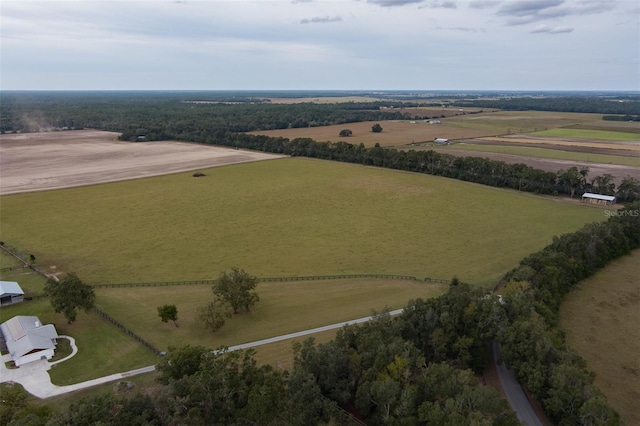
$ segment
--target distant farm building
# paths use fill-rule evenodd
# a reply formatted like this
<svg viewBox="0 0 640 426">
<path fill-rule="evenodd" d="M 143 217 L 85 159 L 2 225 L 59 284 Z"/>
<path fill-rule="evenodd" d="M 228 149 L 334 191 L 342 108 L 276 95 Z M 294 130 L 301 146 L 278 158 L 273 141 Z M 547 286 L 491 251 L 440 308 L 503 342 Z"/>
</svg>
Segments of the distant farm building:
<svg viewBox="0 0 640 426">
<path fill-rule="evenodd" d="M 608 205 L 613 205 L 616 201 L 616 197 L 612 196 L 597 194 L 587 192 L 582 195 L 582 202 L 595 204 Z"/>
<path fill-rule="evenodd" d="M 432 124 L 441 124 L 441 121 L 437 119 L 433 119 L 435 120 L 431 120 L 427 123 Z"/>
<path fill-rule="evenodd" d="M 0 306 L 4 306 L 13 304 L 18 303 L 23 301 L 24 293 L 20 286 L 17 282 L 7 281 L 0 281 Z"/>
<path fill-rule="evenodd" d="M 435 138 L 434 141 L 436 144 L 443 145 L 449 145 L 450 143 L 449 139 L 443 138 Z"/>
<path fill-rule="evenodd" d="M 4 345 L 9 353 L 16 366 L 42 359 L 51 359 L 54 355 L 58 334 L 53 324 L 42 325 L 38 317 L 34 316 L 16 316 L 1 324 L 0 328 L 4 341 Z"/>
</svg>

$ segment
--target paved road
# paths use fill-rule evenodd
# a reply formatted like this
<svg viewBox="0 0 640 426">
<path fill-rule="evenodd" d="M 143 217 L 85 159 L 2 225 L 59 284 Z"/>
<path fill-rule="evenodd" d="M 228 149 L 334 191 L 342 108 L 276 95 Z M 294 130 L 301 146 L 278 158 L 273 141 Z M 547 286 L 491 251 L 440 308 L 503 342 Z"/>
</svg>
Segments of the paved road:
<svg viewBox="0 0 640 426">
<path fill-rule="evenodd" d="M 136 375 L 155 371 L 155 366 L 150 366 L 111 375 L 68 386 L 57 386 L 52 384 L 48 372 L 52 364 L 44 360 L 33 362 L 16 369 L 7 369 L 4 362 L 10 360 L 10 355 L 4 355 L 0 363 L 0 382 L 7 382 L 11 381 L 19 383 L 31 394 L 42 399 L 110 382 L 124 379 Z M 493 348 L 494 363 L 503 388 L 509 402 L 516 413 L 519 420 L 530 426 L 543 426 L 512 371 L 497 363 L 499 355 L 499 346 L 494 341 Z M 370 316 L 279 336 L 229 347 L 230 351 L 246 349 L 321 332 L 341 328 L 347 325 L 352 325 L 371 321 L 374 317 Z M 400 309 L 389 312 L 392 316 L 400 314 L 404 310 Z"/>
<path fill-rule="evenodd" d="M 340 328 L 347 325 L 351 325 L 363 323 L 372 320 L 374 316 L 370 316 L 353 320 L 311 329 L 270 338 L 233 346 L 228 348 L 230 351 L 250 348 L 266 344 L 274 343 L 279 341 L 301 337 L 308 335 Z M 391 311 L 388 313 L 392 316 L 403 313 L 403 309 L 398 310 Z"/>
<path fill-rule="evenodd" d="M 52 384 L 48 372 L 53 364 L 45 360 L 41 360 L 22 365 L 20 368 L 10 369 L 6 368 L 5 363 L 11 360 L 10 355 L 4 355 L 0 361 L 0 383 L 7 382 L 15 382 L 21 384 L 26 391 L 39 398 L 43 399 L 86 388 L 123 379 L 136 375 L 155 371 L 155 366 L 149 366 L 126 372 L 111 375 L 67 386 L 57 386 Z M 229 347 L 230 351 L 245 349 L 325 331 L 340 328 L 346 325 L 360 324 L 371 320 L 375 317 L 371 316 L 353 320 L 279 336 Z M 73 352 L 66 360 L 77 353 L 74 342 L 71 338 Z M 389 312 L 390 316 L 402 313 L 402 309 Z"/>
<path fill-rule="evenodd" d="M 498 364 L 497 360 L 499 357 L 499 344 L 493 341 L 493 353 L 494 363 L 503 389 L 512 408 L 516 413 L 519 420 L 529 426 L 543 426 L 543 424 L 532 407 L 521 386 L 517 380 L 514 373 L 503 364 Z"/>
</svg>

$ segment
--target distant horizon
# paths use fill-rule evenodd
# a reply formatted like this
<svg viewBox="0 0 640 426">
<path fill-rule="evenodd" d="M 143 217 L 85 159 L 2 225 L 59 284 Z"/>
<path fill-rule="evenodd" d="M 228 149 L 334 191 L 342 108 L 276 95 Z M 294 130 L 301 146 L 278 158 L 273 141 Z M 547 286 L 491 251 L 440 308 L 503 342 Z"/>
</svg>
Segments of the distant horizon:
<svg viewBox="0 0 640 426">
<path fill-rule="evenodd" d="M 200 92 L 221 93 L 300 93 L 348 94 L 350 93 L 371 94 L 382 93 L 386 94 L 401 93 L 414 94 L 445 93 L 467 94 L 480 93 L 566 93 L 623 94 L 640 95 L 640 90 L 619 90 L 615 89 L 607 90 L 594 89 L 572 90 L 568 90 L 542 89 L 538 90 L 530 89 L 0 89 L 0 92 L 73 92 L 77 93 L 86 92 L 143 92 L 196 93 Z"/>
</svg>

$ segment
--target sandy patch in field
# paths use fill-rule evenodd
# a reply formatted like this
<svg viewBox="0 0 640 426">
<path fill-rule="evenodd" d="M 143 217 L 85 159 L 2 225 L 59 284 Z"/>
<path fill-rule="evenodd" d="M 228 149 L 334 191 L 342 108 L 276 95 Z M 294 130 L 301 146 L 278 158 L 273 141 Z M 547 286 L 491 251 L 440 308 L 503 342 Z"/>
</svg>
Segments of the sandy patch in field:
<svg viewBox="0 0 640 426">
<path fill-rule="evenodd" d="M 622 178 L 626 176 L 632 176 L 640 181 L 640 168 L 636 167 L 621 165 L 596 163 L 557 159 L 531 157 L 513 154 L 478 151 L 466 151 L 463 149 L 457 149 L 430 147 L 434 151 L 457 156 L 482 157 L 511 164 L 518 163 L 522 163 L 541 170 L 556 172 L 559 170 L 565 170 L 571 167 L 584 165 L 589 168 L 589 178 L 606 174 L 611 174 L 615 179 L 616 184 L 619 184 Z"/>
<path fill-rule="evenodd" d="M 138 143 L 124 142 L 115 140 L 119 133 L 86 130 L 0 135 L 0 195 L 64 188 L 139 178 L 239 163 L 280 158 L 276 155 L 218 147 L 170 141 Z"/>
<path fill-rule="evenodd" d="M 619 150 L 640 151 L 640 142 L 602 141 L 589 140 L 583 139 L 561 138 L 554 137 L 552 138 L 527 136 L 521 135 L 516 136 L 498 137 L 491 137 L 479 138 L 478 141 L 483 141 L 495 143 L 498 142 L 531 144 L 546 145 L 550 144 L 564 146 L 578 146 L 590 148 L 603 148 Z"/>
</svg>

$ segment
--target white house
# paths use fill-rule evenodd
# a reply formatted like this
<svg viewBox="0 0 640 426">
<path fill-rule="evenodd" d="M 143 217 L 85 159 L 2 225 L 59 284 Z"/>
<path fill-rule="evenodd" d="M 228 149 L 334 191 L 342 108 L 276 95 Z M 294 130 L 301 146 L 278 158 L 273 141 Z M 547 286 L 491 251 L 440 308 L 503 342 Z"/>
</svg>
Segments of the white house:
<svg viewBox="0 0 640 426">
<path fill-rule="evenodd" d="M 58 335 L 53 324 L 42 325 L 38 317 L 34 316 L 16 316 L 1 324 L 0 329 L 4 338 L 6 347 L 10 355 L 16 366 L 42 359 L 50 359 L 53 357 Z"/>
<path fill-rule="evenodd" d="M 437 144 L 443 145 L 447 145 L 450 143 L 449 139 L 443 138 L 435 138 L 434 141 Z"/>
<path fill-rule="evenodd" d="M 24 292 L 21 288 L 17 282 L 9 281 L 0 281 L 0 306 L 4 306 L 16 303 L 23 302 Z"/>
</svg>

